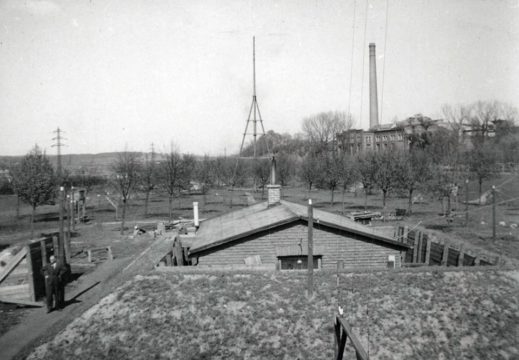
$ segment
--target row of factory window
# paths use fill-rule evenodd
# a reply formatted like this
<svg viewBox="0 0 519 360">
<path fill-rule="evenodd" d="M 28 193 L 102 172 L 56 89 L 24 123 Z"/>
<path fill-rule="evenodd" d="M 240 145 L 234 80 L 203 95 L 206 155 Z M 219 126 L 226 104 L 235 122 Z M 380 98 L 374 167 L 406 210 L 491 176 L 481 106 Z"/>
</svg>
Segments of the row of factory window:
<svg viewBox="0 0 519 360">
<path fill-rule="evenodd" d="M 377 142 L 376 147 L 372 148 L 378 151 L 382 149 L 388 149 L 396 150 L 397 148 L 396 143 L 378 143 Z M 363 149 L 362 148 L 361 144 L 357 143 L 358 144 L 350 144 L 350 152 L 352 153 L 359 152 Z M 371 144 L 366 144 L 366 148 L 367 150 L 371 149 Z"/>
<path fill-rule="evenodd" d="M 377 143 L 382 141 L 385 142 L 389 141 L 402 140 L 403 138 L 403 134 L 401 133 L 392 133 L 388 135 L 375 135 L 375 139 Z M 362 140 L 362 135 L 350 135 L 349 138 L 349 142 L 352 143 L 357 142 L 361 142 Z M 366 143 L 371 143 L 372 141 L 372 135 L 365 135 L 364 138 Z"/>
</svg>

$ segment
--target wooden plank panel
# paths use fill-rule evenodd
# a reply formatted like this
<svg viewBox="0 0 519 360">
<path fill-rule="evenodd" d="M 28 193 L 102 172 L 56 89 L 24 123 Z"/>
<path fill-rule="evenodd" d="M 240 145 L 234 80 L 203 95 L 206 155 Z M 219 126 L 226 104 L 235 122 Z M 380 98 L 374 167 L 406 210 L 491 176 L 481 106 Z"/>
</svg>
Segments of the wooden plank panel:
<svg viewBox="0 0 519 360">
<path fill-rule="evenodd" d="M 472 255 L 465 253 L 463 266 L 473 266 L 475 265 L 475 261 L 476 257 Z"/>
<path fill-rule="evenodd" d="M 6 296 L 4 297 L 16 296 L 16 294 L 21 294 L 22 296 L 24 295 L 28 297 L 29 295 L 29 286 L 28 284 L 25 284 L 21 285 L 16 285 L 12 286 L 0 287 L 0 297 Z"/>
<path fill-rule="evenodd" d="M 27 281 L 29 284 L 29 300 L 35 301 L 36 299 L 34 285 L 33 267 L 32 262 L 31 253 L 28 248 L 28 253 L 26 257 L 28 269 L 27 274 Z"/>
<path fill-rule="evenodd" d="M 27 272 L 20 274 L 11 274 L 6 278 L 4 279 L 0 285 L 0 288 L 7 286 L 17 285 L 22 284 L 27 282 Z"/>
<path fill-rule="evenodd" d="M 449 245 L 448 241 L 445 241 L 443 248 L 442 255 L 441 265 L 443 266 L 447 266 L 448 264 L 449 249 Z"/>
<path fill-rule="evenodd" d="M 5 267 L 4 271 L 0 274 L 0 282 L 1 284 L 2 280 L 6 278 L 9 274 L 25 257 L 27 253 L 27 248 L 25 247 L 17 253 L 11 260 L 9 264 Z"/>
<path fill-rule="evenodd" d="M 447 262 L 447 266 L 457 266 L 457 263 L 459 255 L 459 251 L 455 249 L 451 248 L 449 248 Z"/>
<path fill-rule="evenodd" d="M 13 298 L 9 298 L 1 297 L 0 300 L 0 302 L 8 303 L 19 304 L 27 306 L 43 307 L 45 303 L 41 302 L 35 302 L 21 299 Z"/>
</svg>

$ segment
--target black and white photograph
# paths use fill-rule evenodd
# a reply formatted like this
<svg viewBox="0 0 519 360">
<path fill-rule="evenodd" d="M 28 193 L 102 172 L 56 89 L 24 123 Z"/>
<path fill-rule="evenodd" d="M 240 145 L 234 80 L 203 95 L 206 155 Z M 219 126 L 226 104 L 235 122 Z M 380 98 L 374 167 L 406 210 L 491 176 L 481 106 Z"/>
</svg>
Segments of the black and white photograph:
<svg viewBox="0 0 519 360">
<path fill-rule="evenodd" d="M 0 0 L 0 360 L 123 359 L 141 360 L 278 359 L 390 360 L 397 359 L 519 359 L 519 0 Z"/>
</svg>

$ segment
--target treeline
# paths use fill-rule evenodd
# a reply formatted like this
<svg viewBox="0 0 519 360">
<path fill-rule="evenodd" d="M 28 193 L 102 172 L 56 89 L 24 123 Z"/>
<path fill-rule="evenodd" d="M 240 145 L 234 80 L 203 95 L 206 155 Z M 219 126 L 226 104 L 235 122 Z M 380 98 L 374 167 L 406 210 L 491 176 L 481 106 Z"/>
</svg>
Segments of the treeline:
<svg viewBox="0 0 519 360">
<path fill-rule="evenodd" d="M 444 106 L 442 110 L 449 127 L 433 127 L 431 119 L 423 117 L 407 128 L 405 122 L 399 122 L 399 126 L 405 126 L 409 149 L 365 152 L 351 155 L 337 142 L 337 134 L 352 127 L 354 120 L 350 115 L 339 112 L 324 112 L 302 119 L 302 133 L 294 135 L 269 132 L 258 139 L 256 151 L 260 158 L 253 160 L 244 158 L 254 153 L 252 143 L 243 148 L 239 162 L 235 156 L 199 157 L 173 149 L 165 154 L 126 152 L 119 153 L 110 168 L 110 176 L 99 176 L 90 168 L 84 168 L 71 175 L 65 168 L 57 175 L 48 159 L 36 145 L 19 163 L 8 165 L 9 173 L 1 189 L 7 189 L 32 206 L 34 212 L 37 206 L 53 202 L 57 186 L 92 188 L 96 186 L 110 187 L 117 194 L 122 204 L 123 222 L 128 200 L 139 192 L 145 196 L 145 214 L 148 215 L 148 204 L 151 192 L 158 191 L 168 196 L 171 219 L 173 198 L 186 191 L 196 190 L 205 194 L 210 187 L 240 187 L 255 184 L 263 190 L 269 179 L 272 154 L 276 160 L 278 181 L 282 185 L 304 185 L 309 191 L 315 187 L 329 190 L 331 205 L 338 190 L 343 194 L 350 189 L 363 189 L 365 195 L 379 191 L 384 206 L 391 193 L 406 194 L 409 200 L 408 211 L 412 212 L 413 195 L 419 192 L 426 192 L 448 202 L 459 186 L 469 179 L 477 181 L 481 190 L 483 182 L 502 170 L 497 164 L 519 164 L 519 133 L 516 126 L 517 110 L 509 105 L 496 102 L 478 102 L 464 106 Z M 451 208 L 447 203 L 446 212 Z"/>
</svg>

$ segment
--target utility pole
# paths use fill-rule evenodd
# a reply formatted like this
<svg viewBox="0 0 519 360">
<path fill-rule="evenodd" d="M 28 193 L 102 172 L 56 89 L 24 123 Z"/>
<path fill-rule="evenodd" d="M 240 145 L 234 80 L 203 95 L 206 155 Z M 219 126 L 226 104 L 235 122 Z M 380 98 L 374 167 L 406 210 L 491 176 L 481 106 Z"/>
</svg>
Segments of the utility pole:
<svg viewBox="0 0 519 360">
<path fill-rule="evenodd" d="M 465 226 L 468 227 L 469 218 L 468 207 L 469 198 L 468 191 L 469 180 L 467 178 L 465 181 Z"/>
<path fill-rule="evenodd" d="M 58 245 L 59 250 L 58 251 L 60 260 L 63 265 L 65 261 L 64 247 L 65 249 L 64 242 L 64 216 L 63 212 L 64 204 L 64 188 L 62 185 L 59 190 L 59 247 Z"/>
<path fill-rule="evenodd" d="M 74 210 L 75 206 L 74 193 L 74 188 L 75 187 L 71 186 L 71 192 L 70 205 L 71 211 L 70 211 L 72 226 L 72 230 L 75 231 L 75 217 Z"/>
<path fill-rule="evenodd" d="M 307 283 L 307 287 L 308 297 L 313 297 L 313 212 L 312 201 L 310 198 L 308 201 L 308 255 L 307 262 L 308 270 Z"/>
<path fill-rule="evenodd" d="M 492 220 L 493 236 L 493 240 L 495 243 L 496 239 L 496 189 L 494 185 L 492 187 L 492 202 L 493 200 L 492 209 Z"/>
<path fill-rule="evenodd" d="M 71 201 L 73 196 L 69 193 L 66 197 L 66 201 L 67 221 L 67 233 L 65 245 L 65 255 L 67 263 L 70 263 L 71 254 L 70 254 L 71 232 L 71 224 L 73 220 L 71 216 L 71 211 L 73 206 Z"/>
<path fill-rule="evenodd" d="M 57 148 L 57 175 L 59 183 L 61 184 L 63 179 L 62 176 L 62 170 L 61 147 L 66 145 L 61 141 L 66 140 L 66 139 L 62 137 L 62 135 L 63 131 L 58 127 L 53 133 L 57 135 L 53 138 L 51 139 L 55 141 L 55 143 L 51 146 Z"/>
</svg>

